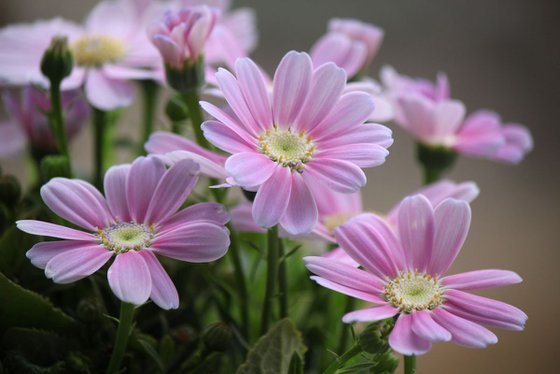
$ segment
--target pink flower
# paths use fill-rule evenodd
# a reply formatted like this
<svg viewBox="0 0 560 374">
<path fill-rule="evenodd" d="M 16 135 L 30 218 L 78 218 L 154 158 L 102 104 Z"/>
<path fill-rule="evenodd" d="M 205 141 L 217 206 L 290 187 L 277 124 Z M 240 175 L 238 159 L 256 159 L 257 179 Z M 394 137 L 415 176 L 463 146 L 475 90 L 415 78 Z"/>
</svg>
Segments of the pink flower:
<svg viewBox="0 0 560 374">
<path fill-rule="evenodd" d="M 19 92 L 7 91 L 3 94 L 4 106 L 9 116 L 9 121 L 0 126 L 0 157 L 10 155 L 21 152 L 28 141 L 35 150 L 47 153 L 56 151 L 56 142 L 45 115 L 50 109 L 50 99 L 47 93 L 39 89 L 31 87 L 25 87 Z M 89 110 L 80 92 L 76 90 L 62 92 L 62 101 L 67 135 L 70 140 L 84 127 L 88 118 Z"/>
<path fill-rule="evenodd" d="M 50 223 L 32 220 L 17 221 L 19 230 L 32 234 L 58 238 L 67 240 L 38 243 L 27 252 L 27 256 L 35 266 L 45 269 L 46 276 L 57 283 L 70 283 L 90 275 L 100 268 L 115 254 L 115 259 L 108 271 L 108 281 L 113 292 L 120 300 L 138 305 L 144 303 L 150 298 L 160 307 L 166 309 L 178 308 L 179 303 L 178 294 L 171 280 L 155 256 L 161 255 L 184 261 L 199 263 L 217 260 L 225 254 L 229 245 L 229 231 L 223 226 L 230 219 L 222 205 L 213 203 L 200 203 L 178 211 L 197 181 L 198 165 L 192 161 L 184 160 L 167 169 L 162 161 L 153 157 L 140 157 L 131 164 L 114 166 L 107 171 L 104 182 L 105 198 L 87 182 L 62 178 L 54 178 L 41 188 L 41 196 L 48 207 L 59 216 L 85 230 L 78 230 Z"/>
<path fill-rule="evenodd" d="M 49 84 L 39 71 L 40 61 L 53 36 L 61 35 L 68 37 L 74 59 L 74 68 L 71 75 L 63 81 L 63 89 L 73 89 L 84 85 L 88 101 L 97 108 L 104 110 L 110 110 L 129 105 L 133 98 L 133 87 L 129 81 L 137 79 L 155 79 L 157 76 L 155 72 L 160 63 L 157 51 L 150 43 L 144 30 L 144 21 L 138 14 L 138 8 L 135 0 L 123 0 L 111 1 L 107 0 L 99 3 L 88 16 L 83 27 L 60 19 L 41 21 L 29 25 L 23 24 L 7 26 L 0 31 L 0 81 L 12 85 L 38 84 L 45 87 Z"/>
<path fill-rule="evenodd" d="M 426 353 L 431 347 L 432 342 L 451 341 L 469 347 L 482 348 L 497 342 L 497 337 L 482 325 L 522 331 L 527 317 L 521 310 L 502 302 L 463 292 L 519 283 L 521 279 L 516 273 L 504 270 L 481 270 L 446 276 L 447 271 L 462 247 L 470 225 L 471 212 L 467 202 L 448 198 L 434 207 L 423 195 L 415 195 L 405 199 L 399 209 L 398 227 L 396 235 L 387 222 L 372 214 L 364 214 L 356 217 L 339 227 L 334 234 L 341 246 L 364 270 L 325 257 L 305 257 L 305 263 L 309 270 L 317 275 L 311 278 L 323 286 L 374 304 L 375 306 L 351 312 L 342 317 L 345 323 L 360 322 L 369 322 L 396 317 L 395 325 L 389 337 L 389 343 L 394 350 L 405 355 L 418 355 Z"/>
<path fill-rule="evenodd" d="M 217 119 L 203 123 L 202 128 L 207 139 L 216 146 L 232 154 L 225 163 L 225 169 L 235 182 L 247 190 L 257 192 L 253 207 L 253 217 L 256 223 L 264 227 L 270 227 L 280 223 L 290 235 L 309 233 L 317 222 L 317 208 L 314 196 L 308 186 L 318 183 L 335 190 L 346 193 L 355 192 L 365 184 L 366 178 L 361 168 L 377 166 L 383 163 L 392 142 L 391 131 L 382 125 L 365 123 L 374 108 L 370 95 L 360 92 L 342 94 L 346 81 L 345 72 L 331 63 L 313 69 L 310 57 L 304 53 L 290 52 L 283 59 L 276 71 L 271 94 L 267 91 L 266 82 L 258 67 L 248 58 L 238 59 L 236 63 L 236 76 L 221 68 L 216 75 L 217 82 L 235 116 L 234 118 L 210 103 L 202 102 L 203 108 Z"/>
</svg>

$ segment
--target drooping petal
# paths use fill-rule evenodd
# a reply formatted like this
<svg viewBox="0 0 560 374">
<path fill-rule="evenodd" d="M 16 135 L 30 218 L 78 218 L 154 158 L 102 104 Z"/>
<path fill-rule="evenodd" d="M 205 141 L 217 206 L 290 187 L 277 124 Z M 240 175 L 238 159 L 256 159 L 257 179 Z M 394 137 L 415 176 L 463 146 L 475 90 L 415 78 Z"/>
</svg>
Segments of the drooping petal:
<svg viewBox="0 0 560 374">
<path fill-rule="evenodd" d="M 396 315 L 399 311 L 398 309 L 391 306 L 386 305 L 378 307 L 367 308 L 350 312 L 344 315 L 342 319 L 344 323 L 363 322 L 372 322 L 379 321 L 385 319 L 390 318 Z"/>
<path fill-rule="evenodd" d="M 132 163 L 126 183 L 127 193 L 127 201 L 131 218 L 137 222 L 144 222 L 148 208 L 158 184 L 166 171 L 163 161 L 155 157 L 139 157 Z"/>
<path fill-rule="evenodd" d="M 112 257 L 113 253 L 100 246 L 96 243 L 91 243 L 88 247 L 82 246 L 60 253 L 49 260 L 45 268 L 45 273 L 46 277 L 52 279 L 54 282 L 62 284 L 70 283 L 91 275 L 99 269 Z"/>
<path fill-rule="evenodd" d="M 326 279 L 318 276 L 311 276 L 310 278 L 320 285 L 324 287 L 344 294 L 352 297 L 382 305 L 386 305 L 386 301 L 378 296 L 371 293 L 364 292 L 353 288 L 347 287 L 335 282 Z"/>
<path fill-rule="evenodd" d="M 416 335 L 423 339 L 433 342 L 444 342 L 448 341 L 452 339 L 451 333 L 435 322 L 431 316 L 431 312 L 424 310 L 416 311 L 411 314 L 412 320 L 411 328 Z"/>
<path fill-rule="evenodd" d="M 459 290 L 476 290 L 488 288 L 498 287 L 520 283 L 522 279 L 517 273 L 506 270 L 489 269 L 487 270 L 481 270 L 462 273 L 444 277 L 441 281 L 444 286 Z"/>
<path fill-rule="evenodd" d="M 433 209 L 429 201 L 422 195 L 416 195 L 405 198 L 402 202 L 399 209 L 398 230 L 405 256 L 407 259 L 409 270 L 425 271 L 428 267 L 429 262 L 432 255 L 432 251 L 434 240 L 434 214 Z"/>
<path fill-rule="evenodd" d="M 475 348 L 483 348 L 491 344 L 497 343 L 497 337 L 492 332 L 478 324 L 457 316 L 441 308 L 437 308 L 432 312 L 432 316 L 436 322 L 451 333 L 453 342 L 465 346 Z"/>
<path fill-rule="evenodd" d="M 110 287 L 113 292 L 121 301 L 137 305 L 140 305 L 146 302 L 150 296 L 152 289 L 152 282 L 149 268 L 142 256 L 136 251 L 132 250 L 125 253 L 119 254 L 109 269 L 107 275 Z"/>
<path fill-rule="evenodd" d="M 289 233 L 293 235 L 298 235 L 310 233 L 317 222 L 318 218 L 318 212 L 314 197 L 302 177 L 299 173 L 291 173 L 292 183 L 288 205 L 284 214 L 280 221 L 283 228 Z"/>
<path fill-rule="evenodd" d="M 86 251 L 90 248 L 95 248 L 100 246 L 93 241 L 73 240 L 63 240 L 61 241 L 55 241 L 41 242 L 34 245 L 31 249 L 26 252 L 26 256 L 31 262 L 35 266 L 39 268 L 44 269 L 49 261 L 58 254 L 70 252 L 75 249 L 82 249 Z"/>
<path fill-rule="evenodd" d="M 253 205 L 253 218 L 256 223 L 266 228 L 271 227 L 279 223 L 287 208 L 290 196 L 292 184 L 290 172 L 289 168 L 276 165 L 276 169 L 270 178 L 259 187 Z"/>
<path fill-rule="evenodd" d="M 152 286 L 150 297 L 158 306 L 166 310 L 173 309 L 177 309 L 179 306 L 179 298 L 177 290 L 169 276 L 154 254 L 150 250 L 146 250 L 138 252 L 143 258 L 149 270 L 151 278 Z"/>
<path fill-rule="evenodd" d="M 92 241 L 97 239 L 92 234 L 66 227 L 50 223 L 34 220 L 20 220 L 16 222 L 18 229 L 30 234 L 63 239 Z"/>
<path fill-rule="evenodd" d="M 346 161 L 334 159 L 320 158 L 316 158 L 306 165 L 303 176 L 308 184 L 317 183 L 322 183 L 327 187 L 339 192 L 346 193 L 352 193 L 357 191 L 366 184 L 367 178 L 363 171 L 360 167 L 353 163 Z"/>
<path fill-rule="evenodd" d="M 126 183 L 130 169 L 130 165 L 125 164 L 123 165 L 118 165 L 110 167 L 107 171 L 104 178 L 104 189 L 108 207 L 115 218 L 118 218 L 123 221 L 129 221 L 131 218 L 128 207 L 127 196 Z"/>
<path fill-rule="evenodd" d="M 415 334 L 412 329 L 412 316 L 408 314 L 400 314 L 389 336 L 389 343 L 392 349 L 404 355 L 421 355 L 427 353 L 431 348 L 431 341 L 422 338 Z"/>
<path fill-rule="evenodd" d="M 260 153 L 252 152 L 241 152 L 231 156 L 226 160 L 225 167 L 226 171 L 234 178 L 236 182 L 243 186 L 259 186 L 269 179 L 275 171 L 277 167 L 276 163 L 272 161 L 266 156 Z"/>
<path fill-rule="evenodd" d="M 96 69 L 89 69 L 86 80 L 85 86 L 85 90 L 88 101 L 96 108 L 105 111 L 110 111 L 130 105 L 132 103 L 134 92 L 132 85 L 128 82 L 124 80 L 120 80 L 109 78 L 103 71 Z"/>
</svg>

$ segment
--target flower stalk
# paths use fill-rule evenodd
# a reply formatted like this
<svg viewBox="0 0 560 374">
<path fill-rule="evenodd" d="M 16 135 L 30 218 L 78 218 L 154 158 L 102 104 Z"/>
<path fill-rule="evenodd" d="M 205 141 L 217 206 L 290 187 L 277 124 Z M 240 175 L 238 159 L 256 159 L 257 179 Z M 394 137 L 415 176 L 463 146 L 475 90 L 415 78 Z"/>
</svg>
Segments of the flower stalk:
<svg viewBox="0 0 560 374">
<path fill-rule="evenodd" d="M 288 298 L 288 291 L 287 270 L 285 254 L 284 243 L 282 239 L 279 239 L 278 244 L 280 261 L 278 266 L 279 268 L 279 272 L 278 276 L 279 280 L 280 308 L 279 307 L 280 314 L 280 318 L 284 318 L 288 316 L 288 305 L 289 307 Z"/>
<path fill-rule="evenodd" d="M 135 305 L 124 302 L 122 301 L 121 306 L 118 328 L 112 354 L 109 365 L 106 372 L 108 374 L 118 373 L 127 346 L 128 340 L 132 330 L 132 325 Z"/>
<path fill-rule="evenodd" d="M 158 85 L 155 81 L 151 80 L 144 80 L 140 82 L 143 95 L 143 131 L 141 140 L 138 151 L 140 155 L 145 155 L 144 144 L 148 139 L 154 129 L 155 110 L 156 108 L 159 89 Z"/>
<path fill-rule="evenodd" d="M 207 149 L 211 149 L 210 145 L 204 136 L 201 127 L 202 121 L 203 123 L 203 118 L 200 105 L 199 104 L 199 90 L 190 90 L 181 94 L 184 103 L 187 108 L 190 121 L 191 122 L 196 141 L 199 145 Z"/>
<path fill-rule="evenodd" d="M 274 226 L 268 229 L 267 275 L 266 288 L 263 309 L 261 320 L 261 334 L 267 333 L 272 317 L 272 306 L 277 288 L 278 272 L 279 248 L 278 226 Z"/>
<path fill-rule="evenodd" d="M 415 354 L 410 356 L 406 355 L 404 357 L 404 373 L 407 374 L 415 374 L 416 372 L 416 358 Z"/>
<path fill-rule="evenodd" d="M 230 256 L 234 269 L 235 275 L 235 279 L 237 286 L 237 290 L 239 294 L 239 305 L 241 317 L 241 331 L 244 337 L 248 338 L 250 333 L 249 328 L 250 324 L 249 307 L 249 299 L 246 281 L 240 255 L 240 250 L 238 237 L 236 231 L 228 227 L 230 230 L 230 240 L 231 242 L 229 250 Z"/>
<path fill-rule="evenodd" d="M 329 365 L 323 374 L 333 374 L 347 362 L 354 357 L 359 354 L 363 351 L 362 347 L 356 343 L 348 350 Z"/>
<path fill-rule="evenodd" d="M 94 142 L 94 185 L 101 191 L 103 187 L 103 180 L 106 160 L 109 150 L 109 141 L 110 141 L 108 112 L 103 111 L 92 106 L 93 120 Z"/>
</svg>

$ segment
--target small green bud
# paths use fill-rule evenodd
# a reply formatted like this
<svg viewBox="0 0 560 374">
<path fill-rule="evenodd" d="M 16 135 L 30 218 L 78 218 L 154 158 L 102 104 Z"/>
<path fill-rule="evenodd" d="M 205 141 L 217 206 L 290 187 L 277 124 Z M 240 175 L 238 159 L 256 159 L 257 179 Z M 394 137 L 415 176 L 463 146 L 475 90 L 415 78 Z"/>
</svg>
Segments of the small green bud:
<svg viewBox="0 0 560 374">
<path fill-rule="evenodd" d="M 69 164 L 68 159 L 64 156 L 52 155 L 50 156 L 46 156 L 41 162 L 40 168 L 42 180 L 46 182 L 55 177 L 65 177 L 69 178 L 70 176 Z"/>
<path fill-rule="evenodd" d="M 4 175 L 0 177 L 0 201 L 4 203 L 6 206 L 11 207 L 15 206 L 19 202 L 21 195 L 22 191 L 21 186 L 18 180 L 12 175 Z"/>
<path fill-rule="evenodd" d="M 375 373 L 384 374 L 391 374 L 395 372 L 399 364 L 399 359 L 392 351 L 388 351 L 382 354 L 376 355 L 375 359 L 378 363 L 375 368 L 376 369 Z"/>
<path fill-rule="evenodd" d="M 52 82 L 56 82 L 60 83 L 63 79 L 71 74 L 73 63 L 73 58 L 70 50 L 68 46 L 68 41 L 66 36 L 55 36 L 51 41 L 51 43 L 44 53 L 41 62 L 41 72 Z"/>
<path fill-rule="evenodd" d="M 457 158 L 457 154 L 454 150 L 441 146 L 434 146 L 418 143 L 417 156 L 420 163 L 425 167 L 440 173 L 444 172 L 452 167 Z"/>
<path fill-rule="evenodd" d="M 166 74 L 166 80 L 169 86 L 181 94 L 185 94 L 197 91 L 205 84 L 205 70 L 204 61 L 201 55 L 194 63 L 187 60 L 182 68 L 174 67 L 166 64 L 165 68 Z"/>
<path fill-rule="evenodd" d="M 225 351 L 229 345 L 231 340 L 233 336 L 231 329 L 228 325 L 222 322 L 218 322 L 209 326 L 203 334 L 202 338 L 204 345 L 208 350 L 213 351 Z"/>
<path fill-rule="evenodd" d="M 167 116 L 171 122 L 181 122 L 186 120 L 189 118 L 187 109 L 180 96 L 174 95 L 168 101 L 165 108 L 165 112 Z"/>
<path fill-rule="evenodd" d="M 365 330 L 358 336 L 358 341 L 360 345 L 365 352 L 376 354 L 382 353 L 386 352 L 389 348 L 388 340 L 387 337 L 392 327 L 392 321 L 382 321 L 374 323 L 367 326 Z"/>
</svg>

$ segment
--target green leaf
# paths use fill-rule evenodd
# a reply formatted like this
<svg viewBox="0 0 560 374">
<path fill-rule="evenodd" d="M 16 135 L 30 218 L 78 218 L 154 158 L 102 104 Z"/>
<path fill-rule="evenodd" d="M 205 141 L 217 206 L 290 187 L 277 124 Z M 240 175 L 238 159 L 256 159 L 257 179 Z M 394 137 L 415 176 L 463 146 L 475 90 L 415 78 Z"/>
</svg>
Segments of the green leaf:
<svg viewBox="0 0 560 374">
<path fill-rule="evenodd" d="M 303 374 L 303 367 L 304 369 L 303 362 L 302 358 L 297 352 L 292 355 L 288 372 L 290 374 Z"/>
<path fill-rule="evenodd" d="M 307 348 L 305 347 L 300 333 L 289 319 L 283 319 L 277 323 L 262 337 L 259 340 L 251 351 L 249 351 L 246 361 L 237 370 L 236 374 L 288 374 L 294 354 L 299 355 L 301 360 Z"/>
<path fill-rule="evenodd" d="M 70 317 L 54 306 L 49 300 L 38 294 L 22 287 L 9 280 L 4 274 L 0 273 L 0 333 L 5 331 L 8 327 L 30 327 L 61 332 L 70 332 L 77 327 L 77 323 Z"/>
<path fill-rule="evenodd" d="M 19 351 L 23 356 L 30 360 L 35 364 L 46 366 L 51 365 L 64 358 L 64 356 L 69 345 L 66 339 L 52 332 L 28 328 L 12 327 L 6 331 L 2 338 L 2 349 Z"/>
<path fill-rule="evenodd" d="M 36 244 L 39 238 L 35 236 L 28 235 L 17 229 L 15 225 L 13 225 L 6 230 L 4 234 L 0 238 L 0 272 L 10 276 L 18 273 L 22 266 L 22 263 L 27 260 L 24 253 L 25 253 L 22 249 L 27 250 L 31 248 L 35 244 Z"/>
</svg>

